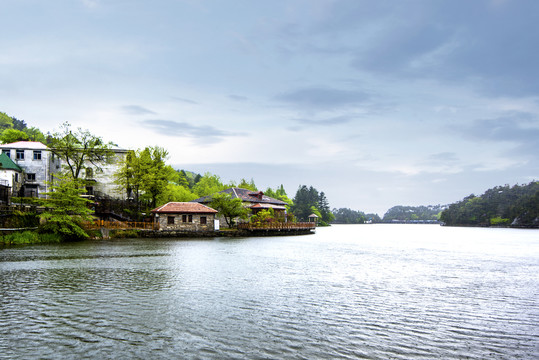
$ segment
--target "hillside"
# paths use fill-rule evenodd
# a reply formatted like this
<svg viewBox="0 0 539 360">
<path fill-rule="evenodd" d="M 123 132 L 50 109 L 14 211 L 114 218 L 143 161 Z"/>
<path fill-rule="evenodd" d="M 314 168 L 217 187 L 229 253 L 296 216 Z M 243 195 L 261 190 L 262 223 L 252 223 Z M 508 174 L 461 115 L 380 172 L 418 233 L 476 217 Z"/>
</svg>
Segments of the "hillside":
<svg viewBox="0 0 539 360">
<path fill-rule="evenodd" d="M 446 225 L 455 226 L 499 226 L 528 227 L 539 228 L 539 182 L 535 181 L 525 185 L 515 185 L 511 187 L 508 185 L 495 187 L 488 190 L 480 196 L 470 195 L 458 202 L 450 205 L 447 209 L 442 212 L 441 219 Z"/>
</svg>

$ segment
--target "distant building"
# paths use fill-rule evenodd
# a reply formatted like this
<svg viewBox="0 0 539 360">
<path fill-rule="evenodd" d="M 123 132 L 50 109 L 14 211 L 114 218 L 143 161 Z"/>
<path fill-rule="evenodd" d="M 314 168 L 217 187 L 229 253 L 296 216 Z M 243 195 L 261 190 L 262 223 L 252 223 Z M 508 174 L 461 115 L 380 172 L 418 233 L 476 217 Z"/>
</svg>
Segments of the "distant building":
<svg viewBox="0 0 539 360">
<path fill-rule="evenodd" d="M 23 141 L 13 143 L 0 145 L 0 150 L 23 170 L 22 186 L 20 190 L 20 195 L 26 197 L 43 197 L 49 190 L 49 183 L 52 179 L 52 174 L 60 169 L 60 163 L 59 159 L 55 158 L 48 147 L 40 142 Z"/>
<path fill-rule="evenodd" d="M 6 154 L 2 153 L 0 156 L 0 202 L 5 204 L 9 204 L 12 196 L 17 196 L 22 186 L 23 171 L 22 168 L 12 161 Z"/>
<path fill-rule="evenodd" d="M 195 231 L 214 231 L 215 229 L 214 221 L 217 210 L 199 203 L 187 202 L 170 202 L 151 211 L 154 215 L 155 220 L 159 225 L 159 230 L 172 230 Z"/>
<path fill-rule="evenodd" d="M 21 186 L 18 192 L 20 196 L 29 197 L 45 197 L 50 190 L 50 184 L 54 179 L 54 175 L 62 171 L 63 167 L 62 161 L 54 154 L 52 150 L 41 142 L 22 141 L 0 145 L 1 152 L 13 161 L 18 166 L 22 169 L 21 180 Z M 95 170 L 93 166 L 88 166 L 85 170 L 83 178 L 87 180 L 87 195 L 98 195 L 107 197 L 124 199 L 126 195 L 119 191 L 114 183 L 114 174 L 118 169 L 122 160 L 126 157 L 127 150 L 119 149 L 111 149 L 114 153 L 113 161 L 108 164 L 102 164 L 101 171 Z"/>
<path fill-rule="evenodd" d="M 246 189 L 234 187 L 218 192 L 218 194 L 224 193 L 229 195 L 233 198 L 238 198 L 242 200 L 243 206 L 250 209 L 253 215 L 262 210 L 273 209 L 276 216 L 286 219 L 286 202 L 266 196 L 262 191 L 253 191 Z M 209 195 L 191 201 L 207 205 L 211 204 L 213 195 Z M 222 224 L 227 223 L 222 219 L 220 219 Z"/>
</svg>

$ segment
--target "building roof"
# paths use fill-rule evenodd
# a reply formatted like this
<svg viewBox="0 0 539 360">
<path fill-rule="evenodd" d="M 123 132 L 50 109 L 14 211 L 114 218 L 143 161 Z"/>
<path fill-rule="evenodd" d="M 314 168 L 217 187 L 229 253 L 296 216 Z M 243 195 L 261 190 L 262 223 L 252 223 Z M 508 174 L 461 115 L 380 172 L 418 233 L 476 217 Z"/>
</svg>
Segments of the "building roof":
<svg viewBox="0 0 539 360">
<path fill-rule="evenodd" d="M 262 203 L 256 203 L 256 204 L 251 206 L 250 208 L 253 209 L 267 209 L 272 208 L 275 210 L 286 210 L 286 208 L 285 206 L 277 205 L 266 203 L 260 204 Z"/>
<path fill-rule="evenodd" d="M 225 193 L 230 194 L 232 198 L 240 198 L 244 202 L 259 203 L 263 203 L 279 205 L 285 206 L 287 203 L 283 201 L 269 197 L 264 195 L 262 191 L 254 192 L 250 190 L 241 188 L 234 187 L 236 188 L 231 188 L 218 192 L 221 193 Z M 204 203 L 211 203 L 213 195 L 209 195 L 194 200 L 191 202 Z"/>
<path fill-rule="evenodd" d="M 16 142 L 5 144 L 0 145 L 0 148 L 19 149 L 28 149 L 45 150 L 49 148 L 44 144 L 40 142 L 34 141 L 19 141 L 17 142 Z"/>
<path fill-rule="evenodd" d="M 159 207 L 155 209 L 151 210 L 151 212 L 156 213 L 192 213 L 211 214 L 219 212 L 212 208 L 205 205 L 199 203 L 187 202 L 170 202 L 166 204 Z"/>
<path fill-rule="evenodd" d="M 23 171 L 21 167 L 12 161 L 6 154 L 2 153 L 0 155 L 0 169 L 12 170 L 16 171 L 21 172 Z"/>
</svg>

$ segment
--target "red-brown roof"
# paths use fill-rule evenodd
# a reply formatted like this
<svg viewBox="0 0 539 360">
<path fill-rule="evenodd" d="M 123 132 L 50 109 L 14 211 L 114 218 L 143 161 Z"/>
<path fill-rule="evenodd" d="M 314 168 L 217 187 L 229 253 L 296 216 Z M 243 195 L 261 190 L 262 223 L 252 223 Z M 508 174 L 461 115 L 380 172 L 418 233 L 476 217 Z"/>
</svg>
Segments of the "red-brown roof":
<svg viewBox="0 0 539 360">
<path fill-rule="evenodd" d="M 155 209 L 151 210 L 151 212 L 158 213 L 204 213 L 208 214 L 213 213 L 217 213 L 218 211 L 212 208 L 205 205 L 199 203 L 187 202 L 170 202 Z"/>
<path fill-rule="evenodd" d="M 252 209 L 267 209 L 272 208 L 276 210 L 284 210 L 287 209 L 283 206 L 271 204 L 265 204 L 267 203 L 261 204 L 262 203 L 258 203 L 250 207 Z"/>
</svg>

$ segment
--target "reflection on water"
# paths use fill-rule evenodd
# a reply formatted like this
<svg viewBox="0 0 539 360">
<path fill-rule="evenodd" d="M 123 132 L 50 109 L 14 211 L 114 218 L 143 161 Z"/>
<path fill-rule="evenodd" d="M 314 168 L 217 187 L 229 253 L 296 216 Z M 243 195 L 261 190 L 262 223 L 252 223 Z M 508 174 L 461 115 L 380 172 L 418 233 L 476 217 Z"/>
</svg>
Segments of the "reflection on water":
<svg viewBox="0 0 539 360">
<path fill-rule="evenodd" d="M 0 358 L 216 358 L 268 358 L 433 359 L 503 359 L 532 358 L 539 353 L 539 237 L 538 231 L 447 228 L 430 225 L 366 225 L 319 228 L 316 235 L 289 237 L 198 240 L 173 240 L 143 239 L 0 249 Z"/>
</svg>

